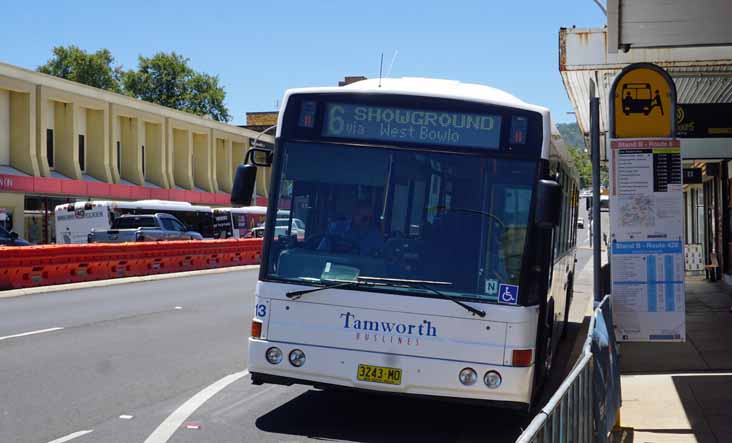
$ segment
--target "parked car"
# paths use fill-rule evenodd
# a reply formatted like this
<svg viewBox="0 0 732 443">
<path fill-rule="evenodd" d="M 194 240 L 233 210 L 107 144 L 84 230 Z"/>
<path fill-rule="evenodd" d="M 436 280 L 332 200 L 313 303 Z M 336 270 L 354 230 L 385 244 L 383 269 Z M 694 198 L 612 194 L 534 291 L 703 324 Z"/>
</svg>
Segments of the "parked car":
<svg viewBox="0 0 732 443">
<path fill-rule="evenodd" d="M 92 230 L 88 236 L 88 243 L 115 243 L 149 241 L 188 240 L 202 240 L 202 234 L 192 231 L 175 217 L 164 213 L 141 215 L 129 214 L 120 216 L 113 221 L 110 229 Z"/>
<path fill-rule="evenodd" d="M 584 219 L 582 217 L 578 217 L 577 222 L 577 227 L 580 229 L 584 229 Z"/>
<path fill-rule="evenodd" d="M 291 224 L 291 234 L 296 235 L 298 239 L 303 239 L 305 235 L 305 225 L 303 221 L 297 218 L 293 218 Z M 279 218 L 276 220 L 276 224 L 275 231 L 276 235 L 286 235 L 289 219 L 287 218 Z"/>
<path fill-rule="evenodd" d="M 256 227 L 258 228 L 253 228 L 250 232 L 249 238 L 263 238 L 265 233 L 265 227 Z M 275 238 L 282 236 L 287 236 L 287 226 L 279 225 L 275 227 L 275 235 L 274 233 Z M 292 235 L 296 235 L 296 231 L 293 227 Z M 304 235 L 304 232 L 300 235 Z"/>
<path fill-rule="evenodd" d="M 0 246 L 30 246 L 30 243 L 23 239 L 19 238 L 18 234 L 12 231 L 8 231 L 2 227 L 0 227 Z"/>
<path fill-rule="evenodd" d="M 265 228 L 263 227 L 258 227 L 251 229 L 251 230 L 248 237 L 251 238 L 263 238 L 264 236 Z"/>
</svg>

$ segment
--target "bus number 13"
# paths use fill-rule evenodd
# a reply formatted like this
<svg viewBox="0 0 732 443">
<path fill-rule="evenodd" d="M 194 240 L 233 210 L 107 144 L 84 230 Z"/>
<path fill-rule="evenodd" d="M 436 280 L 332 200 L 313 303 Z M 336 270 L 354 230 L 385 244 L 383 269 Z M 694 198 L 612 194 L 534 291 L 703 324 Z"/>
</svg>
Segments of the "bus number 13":
<svg viewBox="0 0 732 443">
<path fill-rule="evenodd" d="M 256 316 L 259 317 L 264 317 L 266 316 L 267 308 L 265 304 L 257 304 L 255 307 Z"/>
</svg>

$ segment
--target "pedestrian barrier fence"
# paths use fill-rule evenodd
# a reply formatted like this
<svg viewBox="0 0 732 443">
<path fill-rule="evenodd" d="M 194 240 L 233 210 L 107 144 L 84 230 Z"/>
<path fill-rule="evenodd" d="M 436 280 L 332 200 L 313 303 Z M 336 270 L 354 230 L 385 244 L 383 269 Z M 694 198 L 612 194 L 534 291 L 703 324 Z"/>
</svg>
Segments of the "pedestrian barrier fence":
<svg viewBox="0 0 732 443">
<path fill-rule="evenodd" d="M 606 443 L 618 416 L 621 403 L 620 378 L 617 348 L 613 329 L 611 295 L 607 295 L 597 306 L 590 321 L 589 332 L 578 361 L 558 389 L 516 441 L 518 443 Z"/>
<path fill-rule="evenodd" d="M 0 247 L 0 290 L 32 287 L 124 277 L 157 274 L 255 264 L 260 262 L 262 239 L 229 239 L 222 240 L 147 242 L 112 244 L 101 244 L 44 245 L 24 247 Z"/>
</svg>

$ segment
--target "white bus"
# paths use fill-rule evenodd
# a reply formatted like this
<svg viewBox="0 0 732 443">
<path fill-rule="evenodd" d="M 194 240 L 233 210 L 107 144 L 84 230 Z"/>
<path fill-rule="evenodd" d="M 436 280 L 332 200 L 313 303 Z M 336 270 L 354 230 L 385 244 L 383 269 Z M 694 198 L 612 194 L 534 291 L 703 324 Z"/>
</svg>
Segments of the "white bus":
<svg viewBox="0 0 732 443">
<path fill-rule="evenodd" d="M 262 206 L 233 207 L 215 208 L 213 210 L 215 221 L 215 231 L 219 234 L 217 238 L 247 238 L 254 237 L 253 230 L 256 228 L 264 225 L 267 208 Z"/>
<path fill-rule="evenodd" d="M 101 229 L 109 229 L 113 220 L 117 217 L 124 214 L 142 214 L 165 213 L 175 216 L 192 230 L 198 232 L 205 238 L 215 238 L 213 212 L 210 207 L 194 205 L 185 202 L 154 200 L 143 200 L 139 201 L 82 201 L 59 205 L 55 209 L 55 230 L 57 243 L 87 243 L 87 237 L 92 228 Z"/>
<path fill-rule="evenodd" d="M 552 359 L 566 322 L 573 285 L 578 197 L 577 182 L 560 136 L 553 131 L 548 110 L 524 102 L 501 90 L 453 81 L 405 78 L 361 81 L 348 86 L 287 90 L 280 113 L 274 153 L 251 156 L 257 166 L 272 164 L 272 188 L 252 322 L 248 362 L 253 383 L 300 384 L 488 402 L 527 409 L 551 369 Z M 248 202 L 256 166 L 248 165 L 238 169 L 231 201 Z M 305 224 L 304 236 L 278 233 L 275 213 L 284 208 Z"/>
</svg>

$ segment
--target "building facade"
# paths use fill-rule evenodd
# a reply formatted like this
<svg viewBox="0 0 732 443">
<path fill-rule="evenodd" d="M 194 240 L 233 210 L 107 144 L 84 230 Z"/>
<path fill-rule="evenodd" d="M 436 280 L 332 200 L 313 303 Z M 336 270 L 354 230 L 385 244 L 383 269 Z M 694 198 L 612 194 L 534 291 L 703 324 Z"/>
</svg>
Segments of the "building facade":
<svg viewBox="0 0 732 443">
<path fill-rule="evenodd" d="M 651 43 L 664 43 L 667 34 L 647 31 L 642 39 L 637 36 L 635 24 L 639 17 L 627 16 L 624 21 L 616 18 L 617 1 L 608 2 L 608 27 L 592 29 L 564 28 L 559 31 L 559 68 L 565 88 L 574 108 L 580 130 L 588 142 L 590 130 L 589 116 L 590 82 L 594 82 L 600 102 L 601 155 L 602 161 L 607 159 L 609 117 L 608 96 L 615 77 L 630 63 L 649 62 L 660 66 L 668 72 L 674 82 L 677 93 L 676 122 L 676 136 L 680 141 L 684 176 L 683 187 L 684 209 L 684 241 L 686 251 L 698 251 L 687 255 L 686 269 L 705 274 L 711 280 L 721 279 L 732 285 L 732 33 L 727 29 L 726 45 L 711 39 L 708 46 L 698 45 L 697 37 L 702 34 L 688 31 L 693 24 L 697 30 L 705 27 L 703 22 L 687 23 L 689 2 L 672 1 L 674 8 L 654 2 L 628 1 L 622 3 L 639 8 L 643 18 L 658 15 L 662 11 L 673 15 L 686 31 L 673 37 L 678 40 L 683 33 L 689 40 L 689 44 L 678 47 L 654 47 Z M 702 11 L 718 11 L 717 6 L 707 5 Z M 699 264 L 691 259 L 693 255 L 699 255 Z M 622 31 L 624 22 L 631 31 Z M 651 4 L 657 9 L 646 11 Z M 636 10 L 626 8 L 626 14 Z M 732 5 L 725 5 L 728 11 Z"/>
<path fill-rule="evenodd" d="M 6 64 L 0 63 L 0 225 L 35 243 L 53 243 L 53 209 L 57 204 L 88 199 L 123 200 L 160 199 L 221 206 L 228 205 L 235 171 L 258 132 L 171 109 L 118 94 Z M 263 204 L 270 172 L 261 168 L 257 183 L 258 203 Z M 274 143 L 271 135 L 260 135 L 261 142 Z"/>
</svg>

